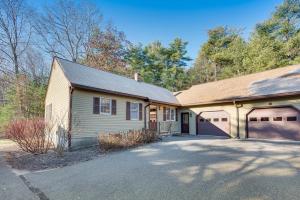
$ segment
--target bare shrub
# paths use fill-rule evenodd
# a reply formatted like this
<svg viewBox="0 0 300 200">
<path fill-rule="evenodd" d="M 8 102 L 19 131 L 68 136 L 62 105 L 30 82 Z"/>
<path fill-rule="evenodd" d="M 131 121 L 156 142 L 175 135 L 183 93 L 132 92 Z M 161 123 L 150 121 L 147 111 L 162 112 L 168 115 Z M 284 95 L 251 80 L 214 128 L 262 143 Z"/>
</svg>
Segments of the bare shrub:
<svg viewBox="0 0 300 200">
<path fill-rule="evenodd" d="M 120 133 L 103 133 L 99 134 L 98 139 L 99 145 L 101 150 L 106 150 L 104 151 L 112 150 L 128 148 L 138 146 L 146 143 L 150 143 L 155 141 L 157 140 L 157 136 L 155 132 L 154 131 L 146 130 L 129 130 L 131 131 Z"/>
<path fill-rule="evenodd" d="M 46 122 L 41 118 L 36 118 L 32 119 L 27 119 L 15 120 L 10 123 L 7 127 L 6 129 L 6 133 L 7 137 L 17 143 L 18 145 L 23 151 L 28 152 L 34 154 L 40 154 L 47 153 L 47 152 L 50 148 L 52 146 L 52 142 L 50 137 L 49 134 L 46 134 L 46 130 L 48 127 Z"/>
</svg>

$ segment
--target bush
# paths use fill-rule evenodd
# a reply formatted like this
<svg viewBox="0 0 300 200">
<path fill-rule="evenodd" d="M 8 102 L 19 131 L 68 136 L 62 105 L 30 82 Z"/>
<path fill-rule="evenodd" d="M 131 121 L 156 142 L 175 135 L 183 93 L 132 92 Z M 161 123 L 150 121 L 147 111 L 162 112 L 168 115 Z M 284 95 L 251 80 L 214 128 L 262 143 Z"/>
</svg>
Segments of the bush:
<svg viewBox="0 0 300 200">
<path fill-rule="evenodd" d="M 104 151 L 110 150 L 121 149 L 133 147 L 141 145 L 146 143 L 150 143 L 155 141 L 157 140 L 157 136 L 155 132 L 147 130 L 145 131 L 137 130 L 139 131 L 130 130 L 130 131 L 123 133 L 109 133 L 99 134 L 98 139 L 99 145 L 101 150 L 106 150 Z"/>
<path fill-rule="evenodd" d="M 15 120 L 10 123 L 9 124 L 6 129 L 6 133 L 7 137 L 17 143 L 18 145 L 23 151 L 28 152 L 34 154 L 40 154 L 47 153 L 52 144 L 50 137 L 46 132 L 48 132 L 46 130 L 48 127 L 43 118 L 35 118 L 33 119 L 29 119 Z"/>
</svg>

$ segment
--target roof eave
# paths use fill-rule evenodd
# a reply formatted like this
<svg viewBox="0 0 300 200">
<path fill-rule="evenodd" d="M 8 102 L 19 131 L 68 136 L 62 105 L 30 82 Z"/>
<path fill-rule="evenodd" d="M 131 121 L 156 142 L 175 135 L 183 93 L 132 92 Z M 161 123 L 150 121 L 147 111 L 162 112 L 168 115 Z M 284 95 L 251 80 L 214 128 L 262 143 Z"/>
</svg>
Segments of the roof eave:
<svg viewBox="0 0 300 200">
<path fill-rule="evenodd" d="M 125 93 L 114 91 L 99 88 L 91 87 L 79 84 L 71 83 L 72 87 L 76 89 L 80 89 L 90 91 L 100 92 L 110 94 L 121 96 L 130 97 L 140 99 L 142 100 L 151 102 L 156 103 L 168 105 L 180 106 L 180 104 L 173 103 L 160 101 L 154 100 L 147 97 Z"/>
<path fill-rule="evenodd" d="M 214 101 L 202 102 L 187 104 L 182 104 L 182 107 L 201 106 L 206 105 L 210 105 L 228 103 L 232 103 L 249 101 L 260 100 L 271 98 L 279 98 L 286 97 L 299 96 L 300 94 L 300 92 L 296 91 L 298 92 L 290 92 L 267 95 L 265 95 L 246 97 L 240 97 L 224 99 Z"/>
</svg>

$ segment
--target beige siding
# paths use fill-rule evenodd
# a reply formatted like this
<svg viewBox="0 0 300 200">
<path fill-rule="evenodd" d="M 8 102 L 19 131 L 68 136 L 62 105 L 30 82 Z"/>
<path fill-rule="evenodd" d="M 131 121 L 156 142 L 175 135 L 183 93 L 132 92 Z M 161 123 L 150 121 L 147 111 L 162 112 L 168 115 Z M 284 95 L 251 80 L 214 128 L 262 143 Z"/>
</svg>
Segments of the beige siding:
<svg viewBox="0 0 300 200">
<path fill-rule="evenodd" d="M 73 137 L 94 137 L 101 133 L 105 133 L 112 132 L 114 133 L 122 131 L 135 130 L 139 130 L 144 128 L 144 120 L 141 121 L 139 120 L 126 120 L 126 102 L 135 102 L 143 104 L 143 109 L 147 103 L 141 100 L 137 99 L 124 97 L 101 93 L 95 92 L 91 92 L 80 90 L 75 89 L 72 96 L 72 131 Z M 93 114 L 93 97 L 104 97 L 116 100 L 117 110 L 117 115 Z M 143 119 L 144 119 L 144 109 L 143 111 Z"/>
<path fill-rule="evenodd" d="M 190 134 L 195 135 L 196 133 L 196 114 L 197 116 L 200 112 L 207 111 L 214 111 L 223 110 L 229 113 L 230 114 L 231 134 L 232 137 L 236 137 L 237 133 L 237 116 L 236 107 L 232 104 L 223 104 L 225 105 L 198 106 L 181 109 L 180 112 L 190 112 L 191 116 L 190 117 Z M 251 111 L 252 108 L 257 107 L 264 107 L 281 106 L 292 105 L 297 108 L 300 109 L 300 98 L 285 98 L 287 99 L 273 100 L 264 101 L 248 102 L 242 103 L 242 107 L 240 108 L 239 109 L 239 119 L 240 117 L 239 124 L 240 128 L 239 126 L 240 137 L 245 139 L 246 135 L 246 114 Z"/>
<path fill-rule="evenodd" d="M 55 123 L 55 124 L 52 130 L 54 134 L 55 133 L 57 132 L 58 128 L 62 128 L 62 129 L 66 130 L 68 129 L 68 125 L 69 103 L 69 87 L 70 85 L 68 81 L 64 75 L 62 70 L 56 60 L 53 63 L 52 70 L 50 78 L 45 101 L 45 106 L 52 104 L 52 112 L 51 123 Z"/>
<path fill-rule="evenodd" d="M 133 130 L 140 130 L 144 128 L 144 107 L 149 103 L 142 100 L 133 98 L 119 96 L 96 92 L 92 92 L 80 90 L 75 89 L 72 96 L 72 134 L 73 138 L 84 137 L 94 137 L 101 133 L 116 133 L 124 131 Z M 93 114 L 93 97 L 101 97 L 108 98 L 116 100 L 117 108 L 117 115 Z M 135 102 L 143 104 L 143 120 L 126 120 L 126 102 Z M 163 105 L 158 105 L 159 109 L 158 110 L 158 122 L 164 123 L 163 120 Z M 178 122 L 173 122 L 172 131 L 177 132 L 179 127 Z M 146 124 L 148 128 L 149 114 L 149 107 L 147 107 L 146 112 Z"/>
</svg>

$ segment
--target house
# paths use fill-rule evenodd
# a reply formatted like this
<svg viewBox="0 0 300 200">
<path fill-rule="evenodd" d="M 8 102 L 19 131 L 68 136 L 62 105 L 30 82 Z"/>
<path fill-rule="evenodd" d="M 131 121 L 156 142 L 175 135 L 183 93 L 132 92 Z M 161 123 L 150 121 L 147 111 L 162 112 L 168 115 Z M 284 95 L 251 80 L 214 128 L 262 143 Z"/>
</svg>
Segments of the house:
<svg viewBox="0 0 300 200">
<path fill-rule="evenodd" d="M 295 65 L 219 81 L 196 85 L 186 90 L 173 93 L 163 88 L 139 81 L 137 77 L 131 79 L 55 57 L 53 61 L 45 103 L 45 118 L 54 124 L 52 131 L 58 142 L 61 132 L 68 133 L 68 146 L 75 146 L 94 141 L 99 133 L 112 133 L 123 132 L 134 129 L 151 129 L 160 133 L 178 133 L 196 135 L 212 135 L 236 138 L 267 138 L 300 140 L 300 65 Z"/>
</svg>

